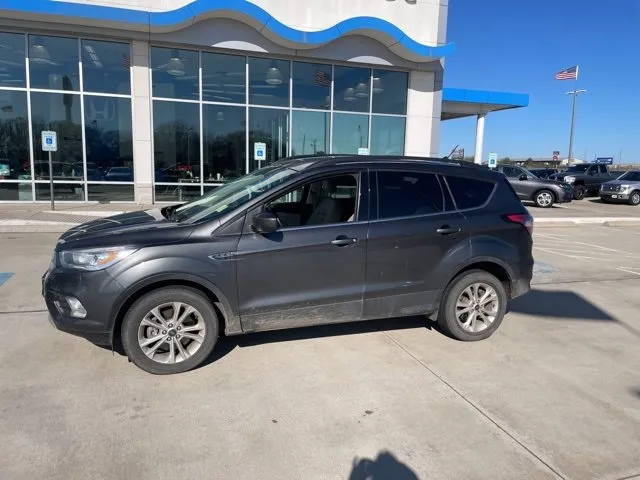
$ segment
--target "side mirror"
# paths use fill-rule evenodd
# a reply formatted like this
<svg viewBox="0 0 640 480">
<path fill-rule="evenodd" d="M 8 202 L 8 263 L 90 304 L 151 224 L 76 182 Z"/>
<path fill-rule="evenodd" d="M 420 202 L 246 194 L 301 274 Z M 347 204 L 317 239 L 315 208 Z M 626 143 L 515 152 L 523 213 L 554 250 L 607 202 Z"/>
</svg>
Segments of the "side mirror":
<svg viewBox="0 0 640 480">
<path fill-rule="evenodd" d="M 520 175 L 519 178 L 520 181 L 524 181 L 528 179 L 528 176 L 524 173 Z"/>
<path fill-rule="evenodd" d="M 277 217 L 274 213 L 268 211 L 264 211 L 255 215 L 253 218 L 252 229 L 255 232 L 261 234 L 267 234 L 275 232 L 279 229 L 280 223 Z"/>
</svg>

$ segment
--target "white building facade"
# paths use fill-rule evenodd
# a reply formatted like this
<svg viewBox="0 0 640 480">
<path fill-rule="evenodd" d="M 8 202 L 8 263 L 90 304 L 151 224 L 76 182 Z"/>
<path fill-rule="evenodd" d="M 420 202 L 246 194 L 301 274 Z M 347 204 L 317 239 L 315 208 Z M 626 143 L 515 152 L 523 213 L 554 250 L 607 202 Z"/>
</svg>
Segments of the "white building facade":
<svg viewBox="0 0 640 480">
<path fill-rule="evenodd" d="M 438 155 L 443 98 L 443 58 L 454 50 L 446 41 L 447 0 L 87 0 L 80 2 L 45 0 L 5 0 L 0 6 L 0 201 L 49 201 L 49 175 L 54 179 L 54 198 L 59 201 L 97 201 L 150 203 L 184 201 L 210 191 L 225 182 L 285 156 L 327 153 Z M 52 171 L 40 141 L 43 129 L 57 131 L 58 151 L 53 154 Z M 267 158 L 256 161 L 255 150 L 264 144 Z"/>
</svg>

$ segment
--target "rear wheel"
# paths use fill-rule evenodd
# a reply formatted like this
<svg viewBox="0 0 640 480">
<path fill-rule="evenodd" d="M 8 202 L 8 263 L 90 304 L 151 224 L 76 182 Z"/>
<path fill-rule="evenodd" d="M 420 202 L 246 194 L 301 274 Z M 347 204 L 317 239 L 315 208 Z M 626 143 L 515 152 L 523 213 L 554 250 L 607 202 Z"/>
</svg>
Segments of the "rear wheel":
<svg viewBox="0 0 640 480">
<path fill-rule="evenodd" d="M 537 206 L 543 208 L 550 208 L 554 203 L 555 199 L 554 195 L 551 191 L 547 190 L 541 190 L 535 194 L 534 201 Z"/>
<path fill-rule="evenodd" d="M 629 199 L 629 204 L 635 206 L 639 205 L 640 203 L 640 191 L 634 191 L 630 194 Z"/>
<path fill-rule="evenodd" d="M 458 340 L 465 341 L 476 341 L 488 338 L 496 331 L 503 319 L 506 309 L 507 297 L 504 286 L 496 277 L 483 270 L 471 270 L 460 275 L 451 282 L 444 293 L 441 303 L 437 321 L 444 333 Z"/>
<path fill-rule="evenodd" d="M 210 301 L 198 291 L 182 287 L 169 287 L 154 291 L 144 296 L 134 303 L 125 316 L 122 326 L 121 334 L 123 347 L 129 359 L 138 367 L 152 374 L 173 374 L 188 371 L 198 366 L 209 356 L 215 345 L 218 335 L 218 318 Z"/>
<path fill-rule="evenodd" d="M 582 185 L 578 185 L 574 187 L 573 198 L 576 200 L 583 200 L 586 194 L 586 190 L 584 186 Z"/>
</svg>

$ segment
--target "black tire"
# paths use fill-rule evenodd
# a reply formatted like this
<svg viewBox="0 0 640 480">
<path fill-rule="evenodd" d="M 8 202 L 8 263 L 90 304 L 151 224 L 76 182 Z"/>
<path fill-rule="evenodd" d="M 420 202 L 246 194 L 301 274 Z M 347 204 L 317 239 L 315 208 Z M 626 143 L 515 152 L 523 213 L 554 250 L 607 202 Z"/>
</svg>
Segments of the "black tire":
<svg viewBox="0 0 640 480">
<path fill-rule="evenodd" d="M 535 193 L 533 200 L 536 206 L 542 208 L 548 208 L 552 207 L 556 200 L 555 195 L 552 191 L 544 189 Z"/>
<path fill-rule="evenodd" d="M 500 325 L 506 312 L 507 296 L 504 286 L 501 281 L 494 276 L 487 272 L 482 270 L 471 270 L 461 274 L 452 280 L 445 290 L 440 305 L 437 321 L 440 328 L 445 334 L 455 339 L 462 341 L 477 341 L 485 339 L 492 335 Z M 486 284 L 493 288 L 497 295 L 497 312 L 495 316 L 495 320 L 487 326 L 484 330 L 477 332 L 470 332 L 464 329 L 456 318 L 456 305 L 460 296 L 467 287 L 479 283 Z"/>
<path fill-rule="evenodd" d="M 582 200 L 584 199 L 586 194 L 586 190 L 584 186 L 582 185 L 578 185 L 574 187 L 573 196 L 574 200 Z"/>
<path fill-rule="evenodd" d="M 217 341 L 219 333 L 219 322 L 215 309 L 209 300 L 199 291 L 184 287 L 166 287 L 151 292 L 138 299 L 130 308 L 126 314 L 121 327 L 121 333 L 122 345 L 127 356 L 134 364 L 143 370 L 152 374 L 163 375 L 181 373 L 195 368 L 204 362 L 211 353 Z M 173 302 L 180 302 L 193 307 L 200 313 L 200 317 L 204 323 L 204 336 L 199 348 L 189 357 L 175 363 L 162 363 L 153 360 L 146 355 L 139 344 L 138 335 L 141 322 L 150 311 L 158 306 Z"/>
<path fill-rule="evenodd" d="M 640 191 L 636 190 L 635 190 L 631 192 L 631 193 L 628 201 L 630 205 L 635 206 L 639 205 L 640 203 Z"/>
</svg>

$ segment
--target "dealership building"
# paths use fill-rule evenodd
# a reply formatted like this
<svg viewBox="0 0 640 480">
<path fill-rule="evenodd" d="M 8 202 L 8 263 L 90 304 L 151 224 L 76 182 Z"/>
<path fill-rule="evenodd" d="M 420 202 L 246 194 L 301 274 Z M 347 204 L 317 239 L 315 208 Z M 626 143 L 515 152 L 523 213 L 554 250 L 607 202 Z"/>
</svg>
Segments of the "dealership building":
<svg viewBox="0 0 640 480">
<path fill-rule="evenodd" d="M 476 157 L 481 159 L 485 119 L 489 112 L 527 106 L 528 95 L 443 88 L 444 60 L 456 50 L 446 37 L 448 0 L 3 0 L 0 4 L 0 201 L 50 201 L 50 176 L 56 201 L 156 203 L 182 201 L 197 197 L 234 178 L 286 156 L 331 153 L 390 155 L 438 156 L 441 121 L 468 116 L 477 116 Z M 42 147 L 42 131 L 56 131 L 57 147 L 51 160 Z"/>
</svg>

